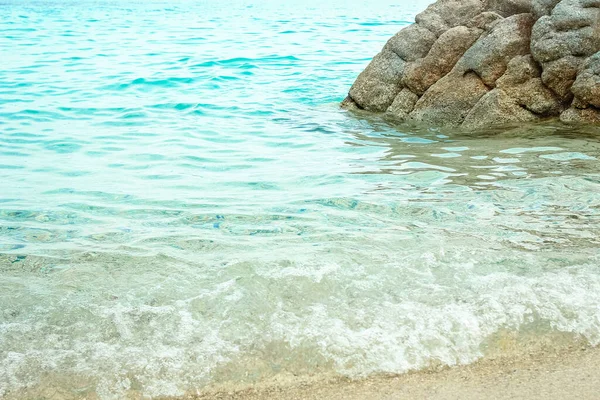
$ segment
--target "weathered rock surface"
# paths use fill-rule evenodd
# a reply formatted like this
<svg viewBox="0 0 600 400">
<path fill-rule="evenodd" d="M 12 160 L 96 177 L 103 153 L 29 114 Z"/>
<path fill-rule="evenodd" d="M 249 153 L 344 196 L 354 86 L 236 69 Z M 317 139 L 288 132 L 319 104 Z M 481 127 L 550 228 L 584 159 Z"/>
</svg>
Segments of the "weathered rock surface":
<svg viewBox="0 0 600 400">
<path fill-rule="evenodd" d="M 392 104 L 386 111 L 393 116 L 402 120 L 407 118 L 410 113 L 414 110 L 414 107 L 419 98 L 416 94 L 405 88 L 397 95 Z"/>
<path fill-rule="evenodd" d="M 478 103 L 470 110 L 464 120 L 464 125 L 474 128 L 484 127 L 488 125 L 519 122 L 532 122 L 538 120 L 539 117 L 518 104 L 511 96 L 501 89 L 494 89 L 482 97 Z"/>
<path fill-rule="evenodd" d="M 600 109 L 600 52 L 587 59 L 587 60 L 583 65 L 578 75 L 576 80 L 572 86 L 571 90 L 575 96 L 576 104 L 581 105 L 581 108 L 586 108 L 592 106 Z"/>
<path fill-rule="evenodd" d="M 385 49 L 375 57 L 367 67 L 359 76 L 353 85 L 350 90 L 349 95 L 359 107 L 371 111 L 385 111 L 391 104 L 396 96 L 402 88 L 402 80 L 406 61 L 402 60 L 397 54 L 389 50 Z"/>
<path fill-rule="evenodd" d="M 439 126 L 445 125 L 478 128 L 496 124 L 533 121 L 555 117 L 567 122 L 600 123 L 600 0 L 439 0 L 416 17 L 416 22 L 395 34 L 355 81 L 343 106 L 385 113 L 397 119 Z"/>
<path fill-rule="evenodd" d="M 482 33 L 481 29 L 475 28 L 468 28 L 464 26 L 459 26 L 450 29 L 443 33 L 433 45 L 431 49 L 427 55 L 419 60 L 409 64 L 405 70 L 403 80 L 408 88 L 418 95 L 422 95 L 426 90 L 452 70 L 456 63 Z"/>
<path fill-rule="evenodd" d="M 529 54 L 513 58 L 509 63 L 506 71 L 503 76 L 496 81 L 496 86 L 507 93 L 509 97 L 522 107 L 541 117 L 561 114 L 564 108 L 554 92 L 553 92 L 543 84 L 541 77 L 541 69 Z"/>
<path fill-rule="evenodd" d="M 474 72 L 466 73 L 462 73 L 459 71 L 453 71 L 441 79 L 426 92 L 417 102 L 413 111 L 409 115 L 409 119 L 429 125 L 439 126 L 442 125 L 457 126 L 461 125 L 464 119 L 469 112 L 477 103 L 489 90 L 483 81 Z"/>
</svg>

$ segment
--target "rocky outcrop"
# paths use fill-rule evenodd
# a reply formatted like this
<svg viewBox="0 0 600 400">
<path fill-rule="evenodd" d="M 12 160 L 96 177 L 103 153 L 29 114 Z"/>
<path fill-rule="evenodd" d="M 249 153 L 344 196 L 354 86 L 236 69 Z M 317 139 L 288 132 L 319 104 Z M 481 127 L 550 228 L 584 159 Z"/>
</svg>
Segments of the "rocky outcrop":
<svg viewBox="0 0 600 400">
<path fill-rule="evenodd" d="M 414 23 L 395 34 L 355 81 L 342 105 L 386 114 L 398 120 L 418 122 L 436 126 L 458 126 L 466 128 L 477 128 L 495 124 L 536 121 L 545 118 L 558 117 L 565 122 L 600 123 L 600 0 L 439 0 L 417 16 Z"/>
</svg>

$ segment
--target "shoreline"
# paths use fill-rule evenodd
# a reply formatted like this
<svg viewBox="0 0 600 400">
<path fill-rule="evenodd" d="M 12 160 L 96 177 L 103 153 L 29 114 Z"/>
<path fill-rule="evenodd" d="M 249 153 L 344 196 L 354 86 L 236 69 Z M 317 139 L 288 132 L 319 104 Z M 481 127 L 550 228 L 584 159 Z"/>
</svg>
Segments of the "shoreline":
<svg viewBox="0 0 600 400">
<path fill-rule="evenodd" d="M 438 400 L 465 399 L 600 399 L 600 348 L 580 343 L 576 343 L 556 350 L 535 350 L 529 353 L 509 354 L 484 358 L 472 364 L 450 367 L 434 368 L 390 376 L 377 376 L 354 380 L 343 378 L 315 378 L 293 383 L 287 382 L 261 383 L 243 388 L 222 386 L 181 397 L 185 399 L 216 399 L 249 400 L 286 399 L 292 400 L 343 399 L 347 400 L 372 399 L 427 399 Z"/>
</svg>

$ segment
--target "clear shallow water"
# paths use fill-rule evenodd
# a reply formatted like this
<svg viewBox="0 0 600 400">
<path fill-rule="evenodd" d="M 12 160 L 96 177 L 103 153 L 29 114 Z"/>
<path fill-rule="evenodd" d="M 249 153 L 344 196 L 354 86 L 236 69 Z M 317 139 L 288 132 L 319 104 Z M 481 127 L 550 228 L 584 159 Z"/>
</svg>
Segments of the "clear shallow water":
<svg viewBox="0 0 600 400">
<path fill-rule="evenodd" d="M 600 341 L 600 137 L 597 129 L 579 130 L 549 125 L 474 135 L 404 128 L 396 131 L 378 118 L 344 112 L 337 107 L 356 76 L 387 39 L 426 5 L 380 1 L 367 7 L 359 2 L 311 2 L 292 6 L 273 1 L 256 4 L 240 1 L 225 5 L 220 2 L 63 2 L 5 1 L 0 3 L 0 378 L 0 396 L 116 397 L 178 395 L 217 383 L 246 382 L 319 373 L 358 376 L 474 361 L 489 351 L 500 332 L 568 333 L 597 345 Z"/>
</svg>

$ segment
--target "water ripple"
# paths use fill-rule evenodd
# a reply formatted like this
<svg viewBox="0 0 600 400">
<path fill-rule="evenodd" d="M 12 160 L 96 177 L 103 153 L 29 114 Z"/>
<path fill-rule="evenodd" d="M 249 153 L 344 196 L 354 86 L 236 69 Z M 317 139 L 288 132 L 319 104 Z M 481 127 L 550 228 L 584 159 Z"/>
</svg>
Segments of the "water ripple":
<svg viewBox="0 0 600 400">
<path fill-rule="evenodd" d="M 179 395 L 218 382 L 258 381 L 280 375 L 397 373 L 441 362 L 449 365 L 474 361 L 488 350 L 501 332 L 576 335 L 595 344 L 600 342 L 600 259 L 600 134 L 596 128 L 576 129 L 554 124 L 469 135 L 458 132 L 411 128 L 393 129 L 382 118 L 345 112 L 337 107 L 356 76 L 398 27 L 409 24 L 425 3 L 406 4 L 385 0 L 365 5 L 341 0 L 294 3 L 267 1 L 251 4 L 244 0 L 165 3 L 159 0 L 106 2 L 3 0 L 0 21 L 0 377 L 0 396 L 47 398 L 59 393 L 108 399 Z"/>
</svg>

